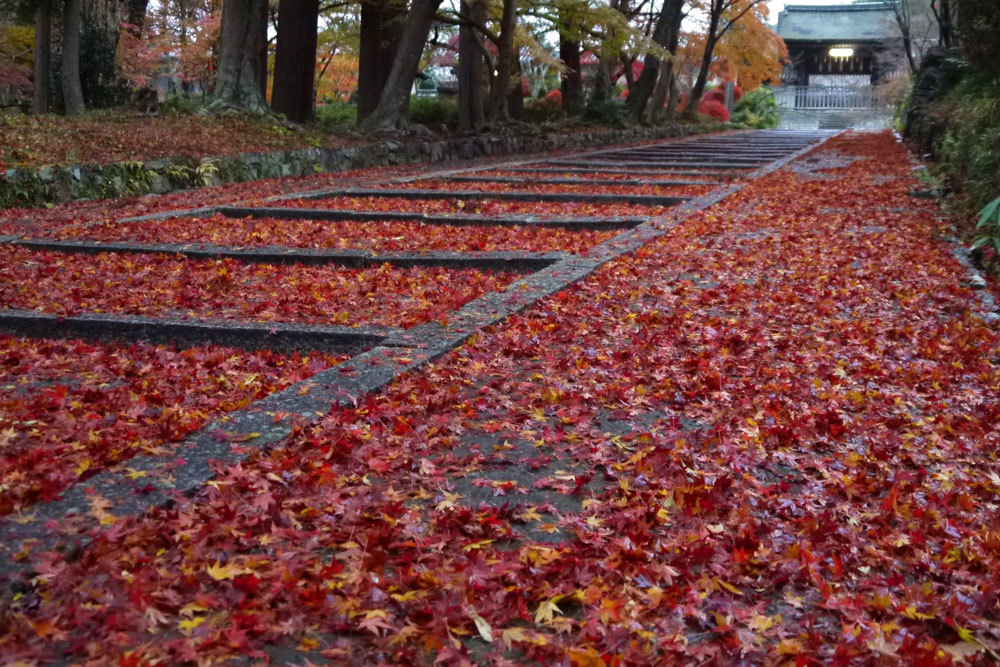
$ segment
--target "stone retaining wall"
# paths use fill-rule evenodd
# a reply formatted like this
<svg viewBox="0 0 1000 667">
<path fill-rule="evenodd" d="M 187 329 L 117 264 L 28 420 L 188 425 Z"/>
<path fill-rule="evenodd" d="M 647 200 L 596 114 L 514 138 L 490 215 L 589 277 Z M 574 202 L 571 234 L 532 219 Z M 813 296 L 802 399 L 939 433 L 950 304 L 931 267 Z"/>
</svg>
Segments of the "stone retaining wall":
<svg viewBox="0 0 1000 667">
<path fill-rule="evenodd" d="M 679 124 L 655 127 L 528 135 L 491 135 L 434 140 L 418 139 L 397 140 L 340 148 L 314 148 L 208 157 L 197 160 L 186 158 L 167 158 L 138 162 L 121 162 L 104 165 L 45 167 L 34 170 L 10 169 L 0 176 L 0 207 L 33 206 L 85 199 L 106 198 L 153 193 L 160 194 L 178 190 L 235 182 L 348 170 L 370 167 L 580 149 L 682 136 L 725 129 L 724 125 Z"/>
</svg>

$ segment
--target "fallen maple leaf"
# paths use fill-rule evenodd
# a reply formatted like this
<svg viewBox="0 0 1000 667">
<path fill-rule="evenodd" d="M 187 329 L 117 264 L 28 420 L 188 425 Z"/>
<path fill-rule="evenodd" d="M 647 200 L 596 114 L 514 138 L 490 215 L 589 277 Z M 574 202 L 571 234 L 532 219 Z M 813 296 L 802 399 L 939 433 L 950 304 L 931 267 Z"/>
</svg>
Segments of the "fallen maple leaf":
<svg viewBox="0 0 1000 667">
<path fill-rule="evenodd" d="M 472 619 L 482 639 L 487 642 L 492 643 L 493 641 L 493 636 L 492 629 L 489 623 L 476 612 L 476 610 L 470 607 L 467 612 Z"/>
<path fill-rule="evenodd" d="M 537 609 L 534 617 L 534 621 L 536 625 L 544 623 L 548 624 L 552 622 L 554 613 L 562 613 L 556 603 L 565 596 L 558 595 L 550 599 L 543 601 Z"/>
<path fill-rule="evenodd" d="M 205 570 L 214 580 L 219 581 L 231 579 L 245 572 L 245 569 L 230 563 L 222 565 L 217 561 L 214 565 L 209 565 L 205 566 Z"/>
<path fill-rule="evenodd" d="M 382 636 L 382 629 L 387 632 L 395 630 L 395 626 L 388 622 L 388 612 L 385 610 L 377 609 L 364 612 L 364 618 L 359 624 L 359 628 L 368 631 L 377 636 Z"/>
<path fill-rule="evenodd" d="M 514 627 L 503 630 L 502 635 L 502 640 L 507 650 L 511 650 L 513 642 L 523 642 L 539 646 L 545 646 L 547 643 L 545 636 L 525 628 L 519 627 Z"/>
</svg>

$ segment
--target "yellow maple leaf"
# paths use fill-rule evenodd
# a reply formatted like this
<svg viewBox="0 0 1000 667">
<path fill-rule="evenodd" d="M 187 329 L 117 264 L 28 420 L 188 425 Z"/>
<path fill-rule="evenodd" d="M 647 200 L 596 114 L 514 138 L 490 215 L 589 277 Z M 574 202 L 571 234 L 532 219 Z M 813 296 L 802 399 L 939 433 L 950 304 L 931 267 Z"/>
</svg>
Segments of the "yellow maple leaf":
<svg viewBox="0 0 1000 667">
<path fill-rule="evenodd" d="M 450 509 L 454 509 L 456 501 L 462 498 L 461 494 L 457 493 L 450 493 L 443 490 L 441 491 L 445 499 L 437 503 L 436 508 L 437 511 L 444 511 Z"/>
<path fill-rule="evenodd" d="M 978 643 L 978 640 L 974 636 L 971 631 L 956 624 L 955 623 L 954 628 L 959 636 L 963 641 L 973 643 Z"/>
<path fill-rule="evenodd" d="M 731 584 L 720 579 L 716 578 L 715 582 L 720 586 L 728 591 L 734 595 L 743 595 L 743 591 L 742 591 Z"/>
<path fill-rule="evenodd" d="M 717 584 L 726 590 L 736 595 L 743 595 L 742 591 L 728 583 L 722 580 L 717 578 L 716 580 Z"/>
<path fill-rule="evenodd" d="M 761 615 L 755 615 L 748 624 L 748 627 L 752 630 L 758 633 L 762 633 L 772 627 L 775 621 L 774 617 Z"/>
<path fill-rule="evenodd" d="M 525 510 L 523 514 L 519 518 L 523 521 L 537 521 L 542 519 L 542 515 L 537 511 L 537 507 L 533 506 Z"/>
<path fill-rule="evenodd" d="M 178 612 L 180 616 L 188 617 L 192 617 L 197 614 L 207 611 L 205 606 L 195 603 L 190 603 L 182 607 Z"/>
<path fill-rule="evenodd" d="M 795 639 L 785 639 L 780 642 L 778 646 L 778 651 L 780 655 L 796 655 L 802 652 L 802 643 Z"/>
<path fill-rule="evenodd" d="M 916 620 L 930 620 L 936 617 L 917 611 L 915 606 L 910 605 L 906 607 L 903 613 L 907 617 Z"/>
<path fill-rule="evenodd" d="M 504 630 L 502 634 L 502 640 L 507 650 L 511 650 L 512 642 L 524 642 L 542 646 L 546 645 L 547 641 L 544 636 L 521 627 L 512 627 Z"/>
<path fill-rule="evenodd" d="M 399 602 L 406 602 L 417 599 L 426 595 L 426 591 L 423 591 L 415 589 L 411 589 L 401 594 L 393 593 L 389 596 Z"/>
<path fill-rule="evenodd" d="M 222 565 L 217 561 L 215 564 L 206 566 L 205 570 L 214 580 L 218 581 L 231 579 L 243 573 L 243 568 L 229 563 Z"/>
<path fill-rule="evenodd" d="M 484 540 L 468 544 L 462 547 L 464 552 L 468 552 L 481 549 L 491 544 L 495 540 L 489 539 Z"/>
<path fill-rule="evenodd" d="M 548 623 L 552 622 L 554 613 L 562 613 L 556 603 L 564 596 L 558 595 L 549 600 L 543 601 L 539 606 L 536 612 L 534 619 L 535 624 Z"/>
<path fill-rule="evenodd" d="M 205 621 L 205 616 L 197 616 L 190 619 L 181 620 L 178 624 L 178 629 L 185 634 L 189 634 L 191 630 L 195 629 Z"/>
</svg>

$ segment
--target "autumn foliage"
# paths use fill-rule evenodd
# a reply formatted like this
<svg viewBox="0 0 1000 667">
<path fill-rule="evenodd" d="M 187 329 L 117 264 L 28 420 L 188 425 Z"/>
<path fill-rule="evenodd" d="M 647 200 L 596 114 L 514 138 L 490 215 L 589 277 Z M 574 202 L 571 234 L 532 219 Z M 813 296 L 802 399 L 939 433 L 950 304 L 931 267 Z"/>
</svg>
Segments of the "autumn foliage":
<svg viewBox="0 0 1000 667">
<path fill-rule="evenodd" d="M 887 134 L 847 134 L 681 223 L 664 235 L 475 337 L 437 362 L 298 428 L 282 446 L 255 452 L 243 465 L 218 467 L 215 480 L 195 495 L 126 521 L 110 516 L 96 489 L 91 504 L 109 527 L 82 553 L 32 552 L 38 576 L 4 601 L 0 647 L 5 659 L 173 664 L 279 653 L 299 661 L 325 659 L 339 664 L 469 662 L 496 664 L 926 664 L 985 663 L 1000 646 L 995 610 L 1000 589 L 1000 539 L 993 509 L 1000 486 L 995 460 L 1000 437 L 1000 334 L 980 315 L 979 296 L 941 238 L 948 223 L 933 203 L 906 197 L 915 184 L 904 148 Z M 150 396 L 175 353 L 138 349 L 138 371 L 67 367 L 66 348 L 47 343 L 19 346 L 6 340 L 2 367 L 33 374 L 51 420 L 99 425 L 121 407 L 88 408 L 96 417 L 66 416 L 72 401 L 95 406 L 121 375 L 137 395 Z M 222 394 L 241 401 L 255 386 L 236 391 L 256 362 L 233 361 Z M 123 397 L 143 429 L 164 411 Z M 59 443 L 62 452 L 90 446 L 79 429 Z M 17 412 L 3 434 L 40 417 Z M 78 348 L 102 361 L 107 351 Z M 54 380 L 83 375 L 79 386 Z M 18 394 L 0 381 L 5 401 Z M 226 353 L 202 352 L 220 364 Z"/>
<path fill-rule="evenodd" d="M 441 317 L 484 293 L 501 289 L 515 278 L 513 274 L 421 267 L 401 269 L 387 265 L 360 269 L 332 266 L 292 266 L 246 263 L 230 259 L 193 261 L 166 255 L 125 255 L 106 253 L 88 256 L 15 248 L 1 248 L 0 261 L 8 268 L 7 283 L 0 286 L 0 300 L 7 307 L 63 315 L 97 312 L 163 317 L 269 322 L 289 322 L 354 326 L 371 325 L 408 327 Z M 121 276 L 111 287 L 107 276 Z"/>
<path fill-rule="evenodd" d="M 712 117 L 721 122 L 728 122 L 730 118 L 730 114 L 724 103 L 714 99 L 707 99 L 703 98 L 698 105 L 698 113 Z"/>
</svg>

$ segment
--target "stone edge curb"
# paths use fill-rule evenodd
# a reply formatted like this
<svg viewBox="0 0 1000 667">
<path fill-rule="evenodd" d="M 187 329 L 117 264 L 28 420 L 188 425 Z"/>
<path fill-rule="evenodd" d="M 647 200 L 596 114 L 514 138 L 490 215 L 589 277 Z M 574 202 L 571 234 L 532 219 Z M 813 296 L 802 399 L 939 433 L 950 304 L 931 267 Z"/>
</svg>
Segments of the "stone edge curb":
<svg viewBox="0 0 1000 667">
<path fill-rule="evenodd" d="M 372 326 L 354 327 L 275 322 L 234 321 L 214 319 L 188 320 L 102 313 L 89 313 L 68 316 L 23 309 L 0 309 L 0 332 L 16 335 L 77 337 L 93 340 L 142 340 L 157 343 L 174 342 L 197 345 L 209 343 L 251 350 L 267 348 L 288 351 L 298 350 L 357 351 L 376 344 L 402 330 L 396 328 Z"/>
</svg>

